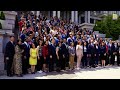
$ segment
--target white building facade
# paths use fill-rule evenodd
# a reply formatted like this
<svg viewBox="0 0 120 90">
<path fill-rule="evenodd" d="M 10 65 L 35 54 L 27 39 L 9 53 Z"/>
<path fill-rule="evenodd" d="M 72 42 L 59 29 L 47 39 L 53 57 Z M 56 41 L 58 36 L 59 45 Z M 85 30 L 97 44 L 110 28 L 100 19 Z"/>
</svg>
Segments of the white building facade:
<svg viewBox="0 0 120 90">
<path fill-rule="evenodd" d="M 48 20 L 51 16 L 52 17 L 58 16 L 56 17 L 67 20 L 71 20 L 71 22 L 73 22 L 77 24 L 80 24 L 82 26 L 87 25 L 93 27 L 96 21 L 97 20 L 101 20 L 101 16 L 111 14 L 116 14 L 120 15 L 120 11 L 32 11 L 33 13 L 37 15 L 37 16 L 42 14 L 43 15 L 47 16 Z"/>
</svg>

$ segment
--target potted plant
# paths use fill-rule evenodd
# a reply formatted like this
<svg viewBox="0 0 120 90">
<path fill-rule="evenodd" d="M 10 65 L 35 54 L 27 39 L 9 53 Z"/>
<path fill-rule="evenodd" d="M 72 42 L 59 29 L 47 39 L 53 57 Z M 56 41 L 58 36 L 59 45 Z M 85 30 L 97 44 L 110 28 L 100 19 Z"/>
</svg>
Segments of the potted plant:
<svg viewBox="0 0 120 90">
<path fill-rule="evenodd" d="M 5 13 L 4 15 L 3 11 L 1 11 L 0 16 L 0 17 L 1 20 L 5 20 Z"/>
</svg>

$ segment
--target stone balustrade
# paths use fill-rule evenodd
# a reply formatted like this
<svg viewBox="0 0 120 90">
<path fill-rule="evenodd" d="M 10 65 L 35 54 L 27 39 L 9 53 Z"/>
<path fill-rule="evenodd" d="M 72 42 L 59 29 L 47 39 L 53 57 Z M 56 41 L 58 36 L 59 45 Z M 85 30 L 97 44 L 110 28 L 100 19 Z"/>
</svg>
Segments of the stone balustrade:
<svg viewBox="0 0 120 90">
<path fill-rule="evenodd" d="M 5 18 L 9 20 L 15 20 L 15 16 L 17 15 L 17 12 L 13 11 L 3 11 L 5 15 Z"/>
<path fill-rule="evenodd" d="M 99 31 L 94 31 L 94 34 L 99 34 Z"/>
</svg>

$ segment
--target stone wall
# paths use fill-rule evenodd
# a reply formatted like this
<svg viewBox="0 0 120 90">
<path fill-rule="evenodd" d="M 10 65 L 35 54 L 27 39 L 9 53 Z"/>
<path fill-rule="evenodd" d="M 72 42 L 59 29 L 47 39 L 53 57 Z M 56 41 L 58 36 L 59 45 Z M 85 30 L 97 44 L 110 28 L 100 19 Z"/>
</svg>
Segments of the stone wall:
<svg viewBox="0 0 120 90">
<path fill-rule="evenodd" d="M 17 13 L 14 11 L 3 11 L 5 15 L 5 20 L 0 20 L 0 21 L 2 25 L 2 29 L 0 29 L 0 75 L 1 75 L 5 74 L 4 65 L 4 51 L 6 44 L 9 40 L 9 36 L 13 34 L 14 34 L 13 31 L 13 30 L 15 27 L 15 20 Z"/>
</svg>

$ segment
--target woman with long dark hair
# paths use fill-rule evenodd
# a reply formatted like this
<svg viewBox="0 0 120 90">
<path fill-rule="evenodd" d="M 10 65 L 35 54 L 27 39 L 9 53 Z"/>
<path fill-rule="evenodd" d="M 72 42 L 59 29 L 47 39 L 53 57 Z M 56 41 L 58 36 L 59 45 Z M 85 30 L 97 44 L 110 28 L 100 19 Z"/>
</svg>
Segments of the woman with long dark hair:
<svg viewBox="0 0 120 90">
<path fill-rule="evenodd" d="M 61 60 L 63 59 L 62 54 L 63 56 L 61 48 L 62 44 L 63 43 L 59 42 L 57 47 L 56 48 L 56 54 L 57 58 L 56 62 L 57 70 L 55 71 L 60 72 L 61 70 Z"/>
<path fill-rule="evenodd" d="M 84 67 L 87 68 L 88 59 L 87 61 L 88 49 L 87 44 L 88 43 L 84 42 L 83 47 L 83 54 L 82 65 L 84 69 Z"/>
<path fill-rule="evenodd" d="M 30 54 L 29 63 L 31 66 L 31 73 L 34 74 L 35 74 L 35 67 L 37 64 L 37 57 L 38 55 L 37 48 L 36 48 L 34 43 L 32 43 L 32 48 L 30 50 Z"/>
<path fill-rule="evenodd" d="M 43 62 L 43 71 L 46 72 L 47 70 L 48 58 L 48 41 L 45 41 L 43 44 L 42 50 Z"/>
<path fill-rule="evenodd" d="M 105 67 L 106 53 L 106 48 L 104 43 L 103 41 L 100 47 L 100 56 L 102 63 L 102 67 Z"/>
<path fill-rule="evenodd" d="M 97 41 L 96 43 L 95 41 L 95 46 L 94 44 L 95 50 L 95 65 L 97 68 L 99 61 L 100 48 Z"/>
<path fill-rule="evenodd" d="M 37 66 L 37 71 L 39 71 L 39 73 L 42 73 L 43 63 L 43 57 L 42 53 L 43 41 L 41 40 L 39 40 L 39 45 L 37 46 L 38 54 L 38 59 L 37 63 L 38 61 Z"/>
<path fill-rule="evenodd" d="M 21 45 L 22 43 L 20 39 L 18 40 L 17 41 L 17 45 L 15 47 L 15 53 L 13 63 L 14 68 L 14 72 L 18 77 L 22 77 L 22 56 L 23 50 L 21 49 Z"/>
</svg>

